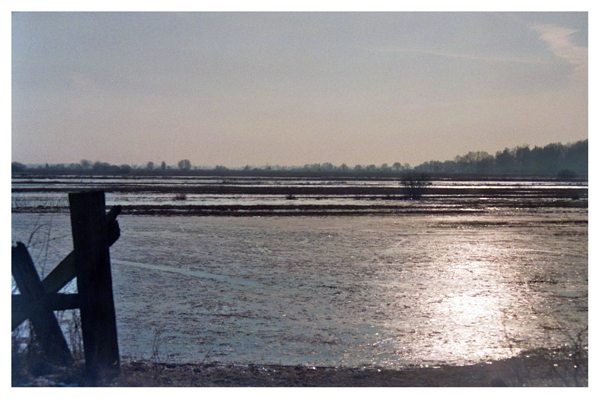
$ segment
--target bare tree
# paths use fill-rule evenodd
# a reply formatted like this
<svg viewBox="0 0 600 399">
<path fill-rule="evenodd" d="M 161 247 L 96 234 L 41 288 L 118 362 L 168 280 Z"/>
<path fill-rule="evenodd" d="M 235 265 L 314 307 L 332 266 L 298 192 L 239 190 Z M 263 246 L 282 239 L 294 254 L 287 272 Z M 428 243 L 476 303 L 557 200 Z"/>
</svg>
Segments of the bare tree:
<svg viewBox="0 0 600 399">
<path fill-rule="evenodd" d="M 411 172 L 404 175 L 401 181 L 401 183 L 404 188 L 407 197 L 414 200 L 418 200 L 422 198 L 427 186 L 431 185 L 430 179 L 428 175 L 424 173 Z"/>
<path fill-rule="evenodd" d="M 185 159 L 180 161 L 179 161 L 177 165 L 178 165 L 179 169 L 184 170 L 190 170 L 191 168 L 191 163 L 189 160 Z"/>
</svg>

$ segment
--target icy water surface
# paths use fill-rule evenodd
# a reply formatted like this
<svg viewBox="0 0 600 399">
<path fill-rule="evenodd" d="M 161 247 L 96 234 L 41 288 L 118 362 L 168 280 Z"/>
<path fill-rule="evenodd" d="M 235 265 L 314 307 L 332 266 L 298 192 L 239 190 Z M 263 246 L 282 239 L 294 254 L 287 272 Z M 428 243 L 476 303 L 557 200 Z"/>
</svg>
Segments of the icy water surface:
<svg viewBox="0 0 600 399">
<path fill-rule="evenodd" d="M 111 250 L 120 351 L 123 357 L 148 358 L 157 354 L 163 360 L 178 362 L 207 361 L 348 366 L 368 365 L 395 368 L 410 364 L 464 364 L 516 355 L 522 349 L 560 345 L 587 325 L 588 312 L 587 209 L 566 211 L 522 212 L 465 216 L 307 217 L 183 217 L 119 216 L 122 234 Z M 35 261 L 51 264 L 71 250 L 68 215 L 47 215 L 13 214 L 13 241 L 28 241 L 31 233 L 44 217 L 51 218 L 50 251 L 31 239 Z M 44 236 L 44 228 L 35 233 Z"/>
</svg>

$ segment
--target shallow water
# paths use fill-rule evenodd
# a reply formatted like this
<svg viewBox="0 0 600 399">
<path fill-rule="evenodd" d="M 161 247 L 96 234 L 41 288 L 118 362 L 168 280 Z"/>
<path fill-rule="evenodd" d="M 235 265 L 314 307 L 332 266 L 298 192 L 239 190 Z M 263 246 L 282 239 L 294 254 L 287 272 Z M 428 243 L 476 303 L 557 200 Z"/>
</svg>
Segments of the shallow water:
<svg viewBox="0 0 600 399">
<path fill-rule="evenodd" d="M 197 361 L 355 366 L 366 365 L 397 368 L 410 364 L 464 364 L 516 355 L 522 349 L 568 344 L 569 338 L 587 325 L 588 312 L 587 209 L 527 212 L 496 212 L 483 215 L 320 217 L 180 217 L 120 216 L 121 237 L 111 249 L 115 303 L 121 356 L 145 359 L 157 354 L 162 360 L 182 362 Z M 41 224 L 30 245 L 36 264 L 53 265 L 71 250 L 68 215 L 13 214 L 13 241 L 28 241 L 32 231 Z"/>
<path fill-rule="evenodd" d="M 535 199 L 537 206 L 558 200 L 557 190 L 576 193 L 583 199 L 587 199 L 587 181 L 559 181 L 552 179 L 545 181 L 506 180 L 490 181 L 483 180 L 467 181 L 441 180 L 433 181 L 424 195 L 424 200 L 417 203 L 398 200 L 391 201 L 384 195 L 372 195 L 356 190 L 368 188 L 367 192 L 388 189 L 388 194 L 400 199 L 404 194 L 398 178 L 330 180 L 324 179 L 237 177 L 233 178 L 198 177 L 146 177 L 124 176 L 120 177 L 40 176 L 29 176 L 12 178 L 12 211 L 19 210 L 33 211 L 38 207 L 52 207 L 68 212 L 68 197 L 65 192 L 91 189 L 106 190 L 106 205 L 121 205 L 127 207 L 154 206 L 253 206 L 310 205 L 325 206 L 329 205 L 348 206 L 391 205 L 400 208 L 454 209 L 458 207 L 473 207 L 472 200 L 481 200 L 488 206 L 515 207 L 520 205 L 524 199 Z M 317 190 L 315 194 L 301 195 L 296 193 L 291 197 L 280 194 L 251 192 L 256 187 L 279 189 L 283 188 L 296 189 L 309 187 Z M 234 194 L 212 190 L 197 192 L 193 191 L 208 187 L 217 188 L 246 188 Z M 345 194 L 325 194 L 317 189 L 329 189 L 333 187 L 344 188 Z M 185 200 L 177 199 L 176 193 L 185 194 Z"/>
</svg>

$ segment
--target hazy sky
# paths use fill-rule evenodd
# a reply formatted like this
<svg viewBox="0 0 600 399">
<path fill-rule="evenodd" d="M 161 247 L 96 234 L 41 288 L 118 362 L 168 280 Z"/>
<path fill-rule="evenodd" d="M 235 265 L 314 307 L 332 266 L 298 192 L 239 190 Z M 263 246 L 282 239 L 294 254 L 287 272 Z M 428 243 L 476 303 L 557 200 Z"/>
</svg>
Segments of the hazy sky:
<svg viewBox="0 0 600 399">
<path fill-rule="evenodd" d="M 552 142 L 572 142 L 587 138 L 588 29 L 586 13 L 340 13 L 12 13 L 12 160 L 27 163 L 72 163 L 85 159 L 119 164 L 174 163 L 187 158 L 196 166 L 301 165 L 309 163 L 357 164 L 408 163 L 414 166 L 429 160 L 447 160 L 474 150 L 491 152 L 524 144 L 543 146 Z"/>
</svg>

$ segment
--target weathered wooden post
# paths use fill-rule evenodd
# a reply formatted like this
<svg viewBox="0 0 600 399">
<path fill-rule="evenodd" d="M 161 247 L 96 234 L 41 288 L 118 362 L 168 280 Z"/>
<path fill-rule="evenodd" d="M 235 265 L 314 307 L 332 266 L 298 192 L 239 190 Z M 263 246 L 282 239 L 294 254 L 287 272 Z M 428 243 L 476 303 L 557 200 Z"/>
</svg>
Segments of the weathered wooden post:
<svg viewBox="0 0 600 399">
<path fill-rule="evenodd" d="M 101 377 L 112 377 L 119 374 L 120 367 L 115 312 L 114 306 L 109 248 L 108 224 L 105 212 L 105 197 L 102 191 L 69 193 L 70 210 L 78 293 L 79 293 L 82 331 L 87 375 L 93 384 Z"/>
</svg>

